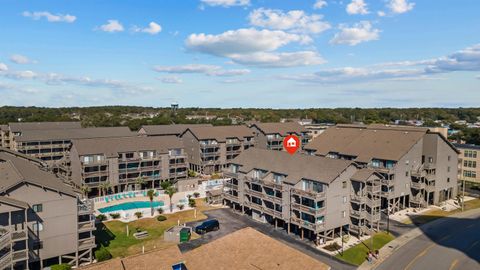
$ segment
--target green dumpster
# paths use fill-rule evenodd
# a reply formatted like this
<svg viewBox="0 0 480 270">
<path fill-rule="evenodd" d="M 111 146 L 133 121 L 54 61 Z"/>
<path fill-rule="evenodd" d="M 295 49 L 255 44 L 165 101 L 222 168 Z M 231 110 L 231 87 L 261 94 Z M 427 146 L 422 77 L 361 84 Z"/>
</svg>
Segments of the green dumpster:
<svg viewBox="0 0 480 270">
<path fill-rule="evenodd" d="M 180 243 L 188 242 L 190 240 L 191 232 L 190 234 L 190 229 L 188 228 L 182 228 L 180 231 Z"/>
</svg>

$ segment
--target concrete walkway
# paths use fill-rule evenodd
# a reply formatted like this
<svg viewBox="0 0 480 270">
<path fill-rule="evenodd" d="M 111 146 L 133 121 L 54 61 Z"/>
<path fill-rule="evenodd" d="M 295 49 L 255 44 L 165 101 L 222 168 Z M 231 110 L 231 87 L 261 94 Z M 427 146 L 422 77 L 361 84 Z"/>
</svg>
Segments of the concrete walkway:
<svg viewBox="0 0 480 270">
<path fill-rule="evenodd" d="M 392 254 L 398 250 L 398 249 L 406 244 L 410 241 L 424 234 L 424 232 L 430 229 L 443 223 L 449 220 L 445 218 L 438 219 L 416 228 L 406 233 L 395 239 L 389 243 L 379 250 L 379 258 L 372 263 L 366 261 L 357 269 L 366 270 L 375 269 Z M 449 216 L 447 218 L 463 218 L 480 213 L 480 209 L 474 209 Z"/>
</svg>

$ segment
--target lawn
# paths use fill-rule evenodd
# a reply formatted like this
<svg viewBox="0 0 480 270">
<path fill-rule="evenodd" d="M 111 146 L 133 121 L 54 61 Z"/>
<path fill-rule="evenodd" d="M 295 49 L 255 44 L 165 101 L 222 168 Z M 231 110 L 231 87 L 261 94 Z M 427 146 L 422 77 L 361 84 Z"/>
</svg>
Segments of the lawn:
<svg viewBox="0 0 480 270">
<path fill-rule="evenodd" d="M 410 217 L 403 221 L 403 223 L 407 224 L 411 224 L 413 223 L 417 225 L 421 225 L 432 221 L 437 219 L 461 212 L 461 209 L 457 209 L 449 212 L 441 210 L 442 209 L 433 209 L 416 216 Z M 480 199 L 475 199 L 467 201 L 465 203 L 464 211 L 473 209 L 480 208 Z"/>
<path fill-rule="evenodd" d="M 206 204 L 203 199 L 197 199 L 197 213 L 195 218 L 194 214 L 194 210 L 183 211 L 171 214 L 164 214 L 168 219 L 161 222 L 154 218 L 146 218 L 133 221 L 127 224 L 119 221 L 109 221 L 99 225 L 95 233 L 97 244 L 105 246 L 114 257 L 124 257 L 142 252 L 142 246 L 144 246 L 146 251 L 156 248 L 162 248 L 175 244 L 163 241 L 163 235 L 164 231 L 173 226 L 177 225 L 179 220 L 180 224 L 188 222 L 206 219 L 208 217 L 202 212 L 216 208 Z M 134 238 L 133 235 L 137 229 L 143 231 L 148 231 L 149 237 L 139 240 Z M 129 237 L 126 233 L 126 228 L 128 224 L 129 230 Z M 195 235 L 191 236 L 194 238 L 199 236 Z"/>
<path fill-rule="evenodd" d="M 357 265 L 361 264 L 365 261 L 368 252 L 371 247 L 371 238 L 370 238 L 351 248 L 344 251 L 342 256 L 341 254 L 337 254 L 335 257 L 352 264 Z M 385 232 L 379 232 L 373 236 L 373 250 L 378 250 L 388 243 L 394 239 L 394 236 Z"/>
</svg>

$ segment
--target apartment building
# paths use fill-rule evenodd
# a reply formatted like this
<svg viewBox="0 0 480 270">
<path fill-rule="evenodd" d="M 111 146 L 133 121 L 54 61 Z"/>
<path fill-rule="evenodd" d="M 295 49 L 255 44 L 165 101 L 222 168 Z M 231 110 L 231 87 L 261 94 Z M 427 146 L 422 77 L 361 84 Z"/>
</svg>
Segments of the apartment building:
<svg viewBox="0 0 480 270">
<path fill-rule="evenodd" d="M 283 228 L 289 233 L 293 233 L 321 244 L 338 236 L 351 231 L 359 234 L 373 230 L 377 230 L 380 218 L 380 181 L 375 172 L 364 169 L 360 169 L 352 161 L 300 154 L 291 155 L 285 152 L 253 148 L 245 151 L 229 163 L 229 167 L 224 172 L 225 176 L 229 177 L 224 186 L 224 202 L 232 208 L 250 216 L 260 222 L 269 223 L 277 228 Z M 361 230 L 351 230 L 352 226 L 361 227 Z"/>
<path fill-rule="evenodd" d="M 170 180 L 175 181 L 186 178 L 188 169 L 187 160 L 182 141 L 174 136 L 162 136 L 160 137 L 134 137 L 86 139 L 73 140 L 69 155 L 63 159 L 60 173 L 66 181 L 78 187 L 87 186 L 91 188 L 90 195 L 97 196 L 100 191 L 101 184 L 108 183 L 112 192 L 118 192 L 146 187 L 158 188 L 161 181 Z"/>
<path fill-rule="evenodd" d="M 459 180 L 463 181 L 471 182 L 475 184 L 480 184 L 480 146 L 476 145 L 468 144 L 453 144 L 460 152 L 459 157 Z"/>
<path fill-rule="evenodd" d="M 425 206 L 438 203 L 457 196 L 457 181 L 458 153 L 455 147 L 440 134 L 425 128 L 377 125 L 338 125 L 328 129 L 307 145 L 305 151 L 310 154 L 336 159 L 352 160 L 360 167 L 374 170 L 381 180 L 381 203 L 382 209 L 388 209 L 392 212 L 411 206 Z"/>
<path fill-rule="evenodd" d="M 253 131 L 255 135 L 255 139 L 257 143 L 257 147 L 264 149 L 275 150 L 283 151 L 283 141 L 286 136 L 290 135 L 294 135 L 298 136 L 301 142 L 302 147 L 307 144 L 310 139 L 310 136 L 308 130 L 296 122 L 287 122 L 283 123 L 254 123 L 249 126 Z"/>
<path fill-rule="evenodd" d="M 63 158 L 68 151 L 71 145 L 71 141 L 75 139 L 100 138 L 117 137 L 127 137 L 136 136 L 136 133 L 130 131 L 129 127 L 101 127 L 97 128 L 83 128 L 49 129 L 35 129 L 23 130 L 17 133 L 10 142 L 10 149 L 23 153 L 42 160 L 46 162 L 50 165 Z"/>
<path fill-rule="evenodd" d="M 197 172 L 205 174 L 211 174 L 222 171 L 228 162 L 236 157 L 243 151 L 251 147 L 255 146 L 254 136 L 252 130 L 244 126 L 216 126 L 212 127 L 192 127 L 186 130 L 180 137 L 182 138 L 188 158 L 187 159 L 191 169 Z"/>
<path fill-rule="evenodd" d="M 10 138 L 8 125 L 0 125 L 0 147 L 7 148 L 9 148 L 10 142 Z"/>
<path fill-rule="evenodd" d="M 0 147 L 0 269 L 40 269 L 51 264 L 66 263 L 76 266 L 83 263 L 92 262 L 92 250 L 95 246 L 95 239 L 92 233 L 95 228 L 92 204 L 79 199 L 71 187 L 65 184 L 53 174 L 47 171 L 45 163 L 31 157 Z"/>
<path fill-rule="evenodd" d="M 171 125 L 145 125 L 140 128 L 138 132 L 139 135 L 144 136 L 179 136 L 185 131 L 189 128 L 198 127 L 213 127 L 213 125 L 209 124 L 173 124 Z"/>
</svg>

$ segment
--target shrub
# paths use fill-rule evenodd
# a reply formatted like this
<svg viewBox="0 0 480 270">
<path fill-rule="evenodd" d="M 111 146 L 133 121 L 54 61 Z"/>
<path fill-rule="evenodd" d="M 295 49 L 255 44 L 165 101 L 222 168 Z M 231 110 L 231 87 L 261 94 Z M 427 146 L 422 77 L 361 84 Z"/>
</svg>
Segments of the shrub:
<svg viewBox="0 0 480 270">
<path fill-rule="evenodd" d="M 157 212 L 160 214 L 163 214 L 164 213 L 164 209 L 162 208 L 157 208 Z"/>
<path fill-rule="evenodd" d="M 197 175 L 195 171 L 191 170 L 188 170 L 188 177 L 195 177 Z"/>
<path fill-rule="evenodd" d="M 157 220 L 161 222 L 162 221 L 168 220 L 167 219 L 165 216 L 161 215 L 157 217 Z"/>
<path fill-rule="evenodd" d="M 340 249 L 341 249 L 341 247 L 338 243 L 334 242 L 333 243 L 326 246 L 323 248 L 329 251 L 336 251 Z"/>
<path fill-rule="evenodd" d="M 189 206 L 193 208 L 194 207 L 196 207 L 196 201 L 193 199 L 189 199 Z"/>
<path fill-rule="evenodd" d="M 107 219 L 106 215 L 102 214 L 99 214 L 96 218 L 100 221 L 105 221 Z"/>
<path fill-rule="evenodd" d="M 348 235 L 343 235 L 342 240 L 343 243 L 347 243 L 350 239 L 350 236 Z"/>
<path fill-rule="evenodd" d="M 219 174 L 215 173 L 211 175 L 211 179 L 220 179 L 221 178 Z"/>
<path fill-rule="evenodd" d="M 112 255 L 110 253 L 106 248 L 102 246 L 101 248 L 95 251 L 95 257 L 97 260 L 99 262 L 111 259 L 112 257 Z"/>
<path fill-rule="evenodd" d="M 56 264 L 51 266 L 51 270 L 71 270 L 72 268 L 69 264 L 63 263 L 65 264 Z"/>
<path fill-rule="evenodd" d="M 182 204 L 177 204 L 177 207 L 179 210 L 183 210 L 185 206 Z"/>
<path fill-rule="evenodd" d="M 187 197 L 189 200 L 193 197 L 192 196 L 191 194 L 188 194 Z"/>
<path fill-rule="evenodd" d="M 194 192 L 193 195 L 195 198 L 199 198 L 200 197 L 200 193 L 198 192 Z"/>
<path fill-rule="evenodd" d="M 111 213 L 109 214 L 112 219 L 116 219 L 120 218 L 120 214 L 118 213 Z"/>
<path fill-rule="evenodd" d="M 138 218 L 136 219 L 140 219 L 143 215 L 142 212 L 135 212 L 134 215 Z"/>
</svg>

